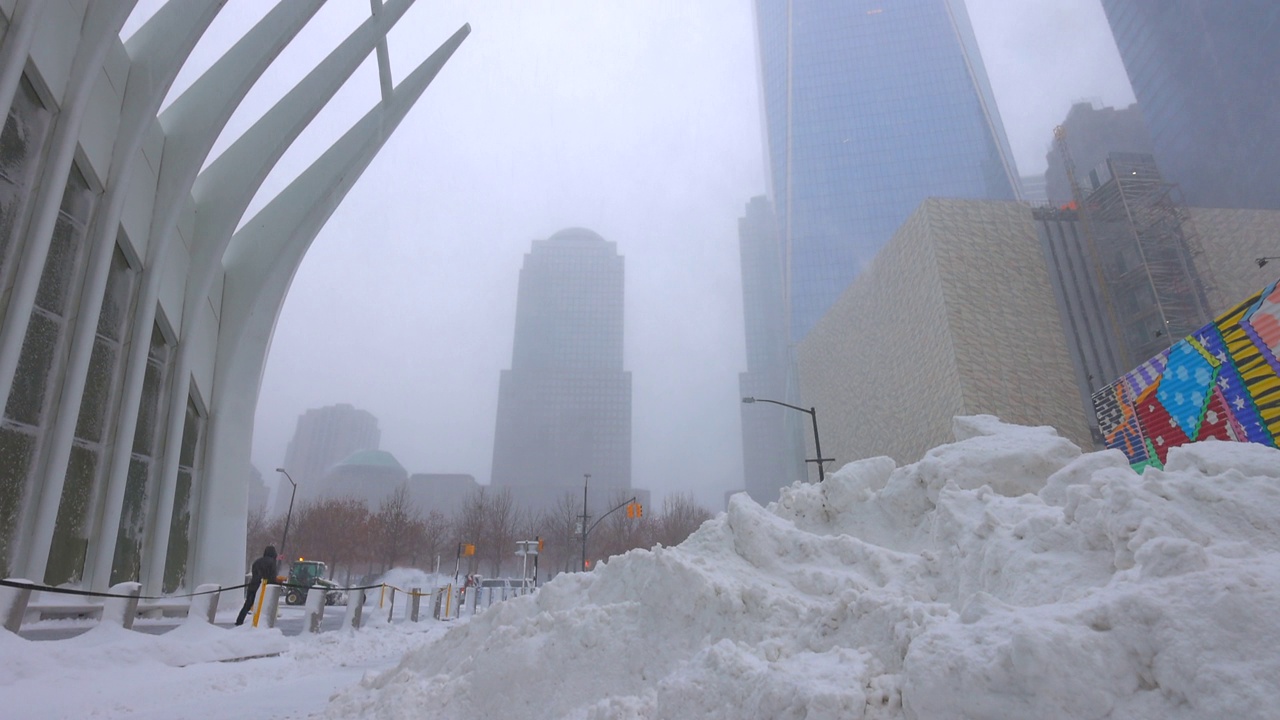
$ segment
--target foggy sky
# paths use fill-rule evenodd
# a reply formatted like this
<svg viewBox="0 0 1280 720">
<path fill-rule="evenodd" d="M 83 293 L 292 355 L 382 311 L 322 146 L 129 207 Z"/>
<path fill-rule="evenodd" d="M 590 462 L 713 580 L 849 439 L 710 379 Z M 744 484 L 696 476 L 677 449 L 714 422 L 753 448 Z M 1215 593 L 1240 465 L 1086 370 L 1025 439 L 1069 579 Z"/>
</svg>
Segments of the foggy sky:
<svg viewBox="0 0 1280 720">
<path fill-rule="evenodd" d="M 749 197 L 766 193 L 752 5 L 748 0 L 548 0 L 544 2 L 425 0 L 412 7 L 389 37 L 393 76 L 400 79 L 466 21 L 473 30 L 321 232 L 295 276 L 275 333 L 257 409 L 252 460 L 271 485 L 301 413 L 310 408 L 348 402 L 378 417 L 383 445 L 411 472 L 463 472 L 488 482 L 500 370 L 510 367 L 518 271 L 531 243 L 572 225 L 590 228 L 614 243 L 626 260 L 625 368 L 633 373 L 633 485 L 653 490 L 655 505 L 666 492 L 690 490 L 713 511 L 743 482 L 737 374 L 746 368 L 736 224 Z M 1077 99 L 1127 106 L 1133 97 L 1097 0 L 968 0 L 968 8 L 1021 174 L 1042 173 L 1052 129 Z M 369 13 L 368 0 L 332 0 L 279 58 L 233 119 L 219 147 L 238 135 Z M 378 99 L 377 69 L 372 56 L 287 154 L 249 213 L 255 212 Z M 188 64 L 171 98 L 265 11 L 263 2 L 231 0 Z M 142 2 L 125 34 L 156 4 Z"/>
</svg>

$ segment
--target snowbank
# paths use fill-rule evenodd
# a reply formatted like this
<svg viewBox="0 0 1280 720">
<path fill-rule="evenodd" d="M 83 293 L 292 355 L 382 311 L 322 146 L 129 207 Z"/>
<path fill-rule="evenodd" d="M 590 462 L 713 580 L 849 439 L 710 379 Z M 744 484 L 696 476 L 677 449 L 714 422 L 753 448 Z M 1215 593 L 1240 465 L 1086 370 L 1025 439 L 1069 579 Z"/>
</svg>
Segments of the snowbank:
<svg viewBox="0 0 1280 720">
<path fill-rule="evenodd" d="M 1280 555 L 1280 452 L 1254 445 L 1208 442 L 1173 448 L 1166 469 L 1134 474 L 1119 451 L 1085 454 L 1049 429 L 1009 426 L 987 416 L 955 421 L 956 441 L 903 468 L 882 457 L 847 465 L 821 485 L 793 485 L 765 510 L 742 494 L 679 547 L 630 552 L 587 574 L 561 575 L 534 595 L 501 603 L 332 700 L 328 717 L 717 718 L 1271 718 L 1280 703 Z"/>
</svg>

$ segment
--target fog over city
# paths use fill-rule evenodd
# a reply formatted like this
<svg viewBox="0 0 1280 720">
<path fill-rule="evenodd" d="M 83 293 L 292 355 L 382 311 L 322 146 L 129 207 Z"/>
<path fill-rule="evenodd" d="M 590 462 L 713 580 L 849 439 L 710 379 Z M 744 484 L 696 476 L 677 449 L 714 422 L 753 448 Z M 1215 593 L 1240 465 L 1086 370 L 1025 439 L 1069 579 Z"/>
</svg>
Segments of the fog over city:
<svg viewBox="0 0 1280 720">
<path fill-rule="evenodd" d="M 724 492 L 743 486 L 737 373 L 745 369 L 737 223 L 749 198 L 767 193 L 753 6 L 745 0 L 683 2 L 452 2 L 416 3 L 389 35 L 391 70 L 396 81 L 466 22 L 473 31 L 325 226 L 295 276 L 276 330 L 262 383 L 254 432 L 253 461 L 271 486 L 301 412 L 346 402 L 377 416 L 385 449 L 411 472 L 456 472 L 489 482 L 500 371 L 510 367 L 518 272 L 531 243 L 569 227 L 587 227 L 615 244 L 625 260 L 625 366 L 633 381 L 633 486 L 653 490 L 655 503 L 672 490 L 690 490 L 707 507 L 721 508 Z M 1053 128 L 1080 99 L 1120 107 L 1134 100 L 1101 7 L 1091 0 L 968 0 L 967 6 L 1021 175 L 1043 172 Z M 368 2 L 344 0 L 324 6 L 257 85 L 222 136 L 233 139 L 370 12 Z M 258 197 L 271 198 L 379 96 L 376 58 L 370 57 L 279 164 Z M 201 43 L 169 96 L 173 98 L 267 9 L 253 0 L 232 0 Z M 143 2 L 123 35 L 149 15 Z"/>
</svg>

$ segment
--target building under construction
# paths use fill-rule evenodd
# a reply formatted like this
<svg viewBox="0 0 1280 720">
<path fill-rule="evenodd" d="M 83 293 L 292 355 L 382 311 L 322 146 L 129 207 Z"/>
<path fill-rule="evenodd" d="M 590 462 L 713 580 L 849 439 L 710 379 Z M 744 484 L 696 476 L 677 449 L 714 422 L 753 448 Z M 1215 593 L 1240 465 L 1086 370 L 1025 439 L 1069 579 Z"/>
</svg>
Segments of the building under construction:
<svg viewBox="0 0 1280 720">
<path fill-rule="evenodd" d="M 1112 153 L 1080 183 L 1064 149 L 1076 199 L 1066 207 L 1035 210 L 1033 214 L 1050 270 L 1082 398 L 1087 408 L 1094 393 L 1136 365 L 1164 350 L 1213 318 L 1212 284 L 1195 227 L 1177 196 L 1176 186 L 1163 180 L 1151 154 Z"/>
</svg>

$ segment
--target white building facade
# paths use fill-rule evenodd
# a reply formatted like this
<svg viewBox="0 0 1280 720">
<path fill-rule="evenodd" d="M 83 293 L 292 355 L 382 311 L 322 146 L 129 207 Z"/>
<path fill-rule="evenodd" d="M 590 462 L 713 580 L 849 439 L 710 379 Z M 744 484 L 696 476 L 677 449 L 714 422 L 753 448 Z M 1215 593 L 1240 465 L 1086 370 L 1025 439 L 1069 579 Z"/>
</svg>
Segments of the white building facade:
<svg viewBox="0 0 1280 720">
<path fill-rule="evenodd" d="M 383 99 L 255 216 L 245 215 L 251 200 L 282 154 L 367 56 L 387 57 L 385 37 L 413 0 L 374 1 L 371 15 L 218 157 L 211 157 L 214 142 L 259 76 L 323 4 L 323 0 L 282 0 L 161 112 L 174 78 L 226 0 L 169 0 L 125 42 L 119 34 L 135 3 L 130 0 L 0 0 L 0 107 L 10 108 L 0 141 L 0 542 L 0 576 L 99 589 L 123 580 L 141 580 L 144 594 L 171 592 L 205 582 L 237 583 L 243 572 L 251 436 L 261 376 L 273 329 L 293 274 L 318 231 L 426 87 L 469 33 L 466 25 L 393 88 L 387 62 L 379 62 Z"/>
</svg>

